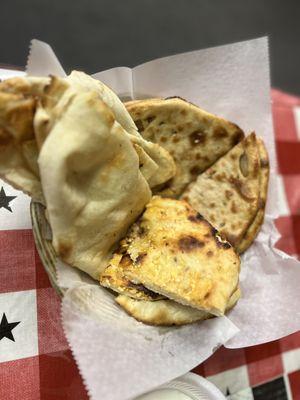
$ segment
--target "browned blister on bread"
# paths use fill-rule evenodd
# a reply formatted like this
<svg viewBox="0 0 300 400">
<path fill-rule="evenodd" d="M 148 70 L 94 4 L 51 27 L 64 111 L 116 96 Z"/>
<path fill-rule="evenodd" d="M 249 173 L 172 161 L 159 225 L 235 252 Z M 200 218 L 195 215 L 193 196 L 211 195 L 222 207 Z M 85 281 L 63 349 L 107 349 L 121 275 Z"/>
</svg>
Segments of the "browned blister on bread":
<svg viewBox="0 0 300 400">
<path fill-rule="evenodd" d="M 255 217 L 253 221 L 247 230 L 245 234 L 237 246 L 237 252 L 241 253 L 248 249 L 253 242 L 259 231 L 263 223 L 264 219 L 265 209 L 267 199 L 269 176 L 270 168 L 269 163 L 269 159 L 268 154 L 266 148 L 262 139 L 257 138 L 258 149 L 260 161 L 260 177 L 259 194 L 258 209 Z"/>
<path fill-rule="evenodd" d="M 226 153 L 244 137 L 243 131 L 236 125 L 232 123 L 207 112 L 196 106 L 178 97 L 164 99 L 149 99 L 132 101 L 125 104 L 135 123 L 139 131 L 144 138 L 155 143 L 159 144 L 167 150 L 173 157 L 175 161 L 177 169 L 175 177 L 171 179 L 163 185 L 158 186 L 154 192 L 163 196 L 172 197 L 178 197 L 183 191 L 188 184 L 196 179 L 197 175 L 203 172 L 219 158 Z"/>
<path fill-rule="evenodd" d="M 146 206 L 146 210 L 140 219 L 138 224 L 134 224 L 124 240 L 124 254 L 129 255 L 128 263 L 122 266 L 122 272 L 127 279 L 135 284 L 141 284 L 154 292 L 183 304 L 217 315 L 223 315 L 230 297 L 237 288 L 240 263 L 239 258 L 229 243 L 221 238 L 213 227 L 185 201 L 163 198 L 155 195 Z"/>
<path fill-rule="evenodd" d="M 252 133 L 232 149 L 212 166 L 199 176 L 195 182 L 190 184 L 182 196 L 194 208 L 216 227 L 222 236 L 228 240 L 233 246 L 237 247 L 254 219 L 259 208 L 260 190 L 260 160 L 256 135 Z"/>
</svg>

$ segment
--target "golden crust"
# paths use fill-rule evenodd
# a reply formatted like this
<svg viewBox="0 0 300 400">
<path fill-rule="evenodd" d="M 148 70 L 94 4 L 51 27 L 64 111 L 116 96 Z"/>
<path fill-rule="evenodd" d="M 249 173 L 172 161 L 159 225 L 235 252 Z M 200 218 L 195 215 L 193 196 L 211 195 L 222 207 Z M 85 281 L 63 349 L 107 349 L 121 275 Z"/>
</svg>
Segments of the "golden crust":
<svg viewBox="0 0 300 400">
<path fill-rule="evenodd" d="M 178 97 L 164 99 L 155 99 L 135 100 L 124 104 L 134 120 L 139 131 L 144 138 L 160 145 L 170 152 L 174 159 L 176 164 L 177 170 L 175 177 L 170 180 L 165 184 L 157 187 L 155 193 L 169 197 L 178 197 L 183 191 L 187 184 L 196 179 L 197 175 L 205 170 L 243 138 L 244 134 L 238 126 L 207 112 L 192 104 Z"/>
<path fill-rule="evenodd" d="M 164 297 L 153 292 L 146 288 L 142 285 L 137 285 L 133 283 L 125 277 L 124 273 L 124 269 L 128 263 L 132 262 L 128 255 L 119 253 L 115 253 L 112 258 L 108 266 L 100 276 L 100 284 L 116 292 L 134 299 L 140 300 L 151 301 L 161 299 Z"/>
<path fill-rule="evenodd" d="M 233 246 L 237 246 L 243 237 L 248 228 L 254 219 L 259 207 L 260 164 L 257 146 L 257 140 L 256 135 L 252 133 L 220 159 L 216 163 L 197 178 L 196 182 L 190 184 L 182 196 L 193 207 L 217 228 L 223 237 L 225 237 Z"/>
<path fill-rule="evenodd" d="M 136 300 L 124 295 L 120 295 L 114 300 L 130 315 L 139 321 L 150 325 L 161 326 L 170 326 L 174 325 L 178 326 L 204 320 L 213 317 L 213 315 L 178 303 L 168 299 L 160 300 L 153 302 L 140 300 Z M 234 307 L 240 297 L 240 289 L 238 288 L 230 298 L 226 310 L 227 311 Z"/>
<path fill-rule="evenodd" d="M 248 249 L 253 242 L 259 231 L 262 225 L 264 220 L 265 208 L 267 198 L 269 177 L 269 159 L 268 154 L 266 148 L 262 139 L 258 138 L 257 142 L 258 146 L 258 150 L 260 159 L 260 177 L 259 200 L 259 207 L 256 215 L 253 222 L 249 227 L 241 241 L 237 246 L 237 252 L 241 253 Z"/>
<path fill-rule="evenodd" d="M 162 198 L 156 195 L 148 204 L 144 213 L 138 222 L 134 224 L 126 238 L 123 249 L 132 261 L 123 267 L 124 276 L 132 282 L 143 285 L 152 291 L 184 304 L 221 316 L 224 312 L 230 296 L 237 287 L 240 263 L 239 257 L 235 253 L 230 244 L 219 237 L 216 230 L 184 201 Z"/>
</svg>

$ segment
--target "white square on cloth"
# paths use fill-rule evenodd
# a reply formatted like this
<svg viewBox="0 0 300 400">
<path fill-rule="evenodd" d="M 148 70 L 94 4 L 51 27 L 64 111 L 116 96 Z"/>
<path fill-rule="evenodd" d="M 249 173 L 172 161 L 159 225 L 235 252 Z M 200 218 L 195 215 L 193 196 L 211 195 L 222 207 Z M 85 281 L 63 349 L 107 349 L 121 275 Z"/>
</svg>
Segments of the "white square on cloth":
<svg viewBox="0 0 300 400">
<path fill-rule="evenodd" d="M 9 361 L 38 355 L 38 343 L 37 314 L 36 290 L 26 290 L 28 291 L 10 292 L 0 294 L 0 362 Z M 3 336 L 5 329 L 10 337 L 9 331 L 13 336 L 13 340 Z M 10 331 L 11 326 L 9 324 L 15 323 L 18 322 L 20 323 L 11 330 Z M 4 313 L 7 320 L 7 325 L 3 319 Z"/>
</svg>

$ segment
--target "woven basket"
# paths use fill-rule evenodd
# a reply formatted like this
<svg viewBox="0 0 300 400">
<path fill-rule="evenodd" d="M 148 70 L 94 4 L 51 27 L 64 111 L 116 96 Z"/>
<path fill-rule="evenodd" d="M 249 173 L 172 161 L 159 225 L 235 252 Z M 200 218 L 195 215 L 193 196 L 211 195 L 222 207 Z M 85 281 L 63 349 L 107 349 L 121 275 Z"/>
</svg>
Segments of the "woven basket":
<svg viewBox="0 0 300 400">
<path fill-rule="evenodd" d="M 39 203 L 32 201 L 30 205 L 30 211 L 34 238 L 37 250 L 43 265 L 49 277 L 51 283 L 53 287 L 57 292 L 59 296 L 63 296 L 64 292 L 58 285 L 57 272 L 55 267 L 57 258 L 51 240 L 48 238 L 49 226 L 45 216 L 45 207 Z"/>
</svg>

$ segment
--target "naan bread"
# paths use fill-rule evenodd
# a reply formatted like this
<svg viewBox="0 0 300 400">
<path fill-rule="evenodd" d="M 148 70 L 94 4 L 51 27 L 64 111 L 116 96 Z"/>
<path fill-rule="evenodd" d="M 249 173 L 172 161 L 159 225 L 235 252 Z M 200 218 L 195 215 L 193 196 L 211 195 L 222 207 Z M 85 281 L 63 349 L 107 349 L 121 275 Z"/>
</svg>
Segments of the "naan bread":
<svg viewBox="0 0 300 400">
<path fill-rule="evenodd" d="M 139 157 L 127 134 L 115 118 L 113 113 L 94 91 L 83 92 L 69 89 L 65 92 L 68 97 L 66 103 L 62 97 L 59 102 L 66 104 L 61 114 L 55 113 L 55 122 L 41 148 L 38 161 L 49 220 L 52 229 L 54 250 L 64 261 L 85 271 L 95 279 L 99 279 L 100 271 L 107 266 L 114 247 L 143 210 L 151 196 L 150 188 L 139 168 Z"/>
<path fill-rule="evenodd" d="M 256 134 L 252 133 L 220 159 L 211 167 L 197 178 L 195 182 L 190 184 L 182 196 L 186 201 L 216 228 L 224 238 L 225 238 L 235 247 L 238 245 L 256 216 L 259 206 L 260 174 L 260 161 L 258 151 Z"/>
<path fill-rule="evenodd" d="M 129 315 L 139 321 L 147 324 L 160 326 L 183 325 L 192 323 L 197 321 L 201 321 L 213 317 L 213 315 L 203 311 L 183 305 L 171 300 L 166 299 L 162 300 L 154 301 L 137 300 L 124 295 L 118 295 L 115 300 Z M 230 298 L 225 311 L 228 311 L 235 306 L 240 297 L 240 289 L 238 288 Z"/>
<path fill-rule="evenodd" d="M 240 260 L 229 243 L 219 237 L 216 230 L 184 201 L 164 198 L 155 195 L 146 206 L 146 210 L 138 222 L 131 229 L 122 246 L 123 256 L 129 255 L 128 262 L 121 266 L 125 277 L 131 282 L 144 285 L 148 289 L 185 305 L 189 305 L 216 315 L 223 315 L 229 299 L 238 286 L 238 279 L 240 264 Z"/>
<path fill-rule="evenodd" d="M 244 137 L 243 131 L 237 126 L 227 121 L 209 113 L 190 103 L 178 97 L 177 98 L 159 99 L 149 99 L 125 103 L 127 109 L 134 120 L 139 131 L 144 138 L 152 142 L 160 144 L 163 147 L 172 155 L 175 161 L 177 169 L 175 177 L 167 182 L 166 184 L 156 188 L 156 193 L 168 197 L 178 197 L 189 183 L 196 179 L 197 175 L 203 172 L 219 158 L 226 153 Z"/>
<path fill-rule="evenodd" d="M 241 253 L 248 249 L 254 240 L 258 233 L 262 225 L 264 220 L 265 208 L 267 197 L 269 177 L 269 161 L 268 154 L 263 141 L 259 138 L 257 138 L 258 149 L 260 161 L 260 178 L 259 199 L 258 210 L 253 222 L 249 227 L 241 241 L 237 246 L 237 252 Z"/>
<path fill-rule="evenodd" d="M 136 149 L 139 153 L 140 163 L 143 169 L 142 171 L 150 186 L 153 187 L 164 183 L 173 177 L 176 171 L 176 167 L 173 159 L 168 152 L 161 146 L 150 141 L 145 140 L 140 134 L 125 106 L 118 97 L 111 89 L 101 82 L 82 72 L 77 71 L 73 71 L 66 79 L 71 85 L 73 87 L 80 91 L 93 91 L 97 92 L 102 101 L 111 109 L 117 122 L 122 126 L 136 147 Z"/>
<path fill-rule="evenodd" d="M 106 267 L 114 247 L 143 210 L 151 195 L 150 186 L 162 183 L 174 175 L 176 167 L 171 156 L 158 145 L 149 143 L 140 136 L 128 112 L 116 95 L 107 87 L 82 73 L 75 73 L 69 79 L 55 78 L 22 78 L 1 83 L 0 98 L 0 175 L 7 181 L 45 204 L 53 234 L 53 244 L 58 256 L 68 263 L 81 269 L 97 279 L 102 268 Z"/>
<path fill-rule="evenodd" d="M 99 96 L 111 109 L 115 117 L 132 141 L 139 155 L 141 170 L 150 187 L 163 183 L 174 176 L 176 169 L 174 161 L 167 151 L 160 146 L 144 140 L 138 132 L 132 119 L 123 104 L 115 93 L 102 83 L 81 72 L 75 71 L 65 79 L 52 77 L 52 79 L 48 78 L 25 77 L 8 79 L 0 84 L 0 152 L 2 156 L 0 162 L 0 176 L 18 189 L 22 190 L 36 200 L 44 203 L 37 164 L 38 153 L 56 121 L 73 98 L 74 91 L 86 92 L 93 91 L 97 92 Z"/>
<path fill-rule="evenodd" d="M 48 78 L 27 78 L 19 77 L 6 80 L 0 83 L 0 177 L 9 183 L 17 189 L 21 190 L 37 201 L 44 202 L 37 163 L 38 151 L 35 140 L 33 125 L 33 121 L 38 97 L 48 83 Z"/>
<path fill-rule="evenodd" d="M 148 289 L 144 286 L 140 284 L 135 284 L 125 277 L 124 273 L 124 269 L 128 263 L 132 262 L 129 256 L 125 254 L 122 254 L 122 244 L 114 254 L 108 265 L 103 272 L 100 277 L 100 284 L 116 292 L 137 300 L 143 300 L 152 301 L 164 298 L 164 297 Z M 126 241 L 121 241 L 121 243 L 124 243 L 124 250 L 126 247 Z"/>
</svg>

